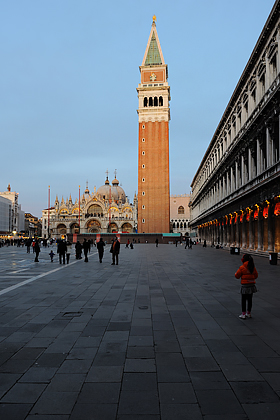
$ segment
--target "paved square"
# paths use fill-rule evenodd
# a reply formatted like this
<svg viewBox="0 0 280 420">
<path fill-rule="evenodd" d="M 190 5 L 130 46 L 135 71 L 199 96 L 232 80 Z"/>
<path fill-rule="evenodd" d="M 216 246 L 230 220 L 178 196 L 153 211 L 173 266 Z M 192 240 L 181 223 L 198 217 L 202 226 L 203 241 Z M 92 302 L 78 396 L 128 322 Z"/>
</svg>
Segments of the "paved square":
<svg viewBox="0 0 280 420">
<path fill-rule="evenodd" d="M 34 263 L 34 257 L 23 248 L 7 247 L 0 249 L 0 420 L 240 420 L 280 420 L 280 304 L 280 266 L 270 265 L 268 258 L 254 257 L 259 276 L 257 283 L 258 290 L 253 299 L 252 319 L 240 320 L 240 285 L 233 275 L 241 263 L 241 256 L 231 255 L 229 251 L 196 245 L 191 249 L 173 245 L 136 244 L 133 251 L 122 245 L 118 266 L 111 266 L 111 255 L 107 245 L 103 262 L 99 263 L 95 247 L 91 250 L 88 263 L 75 259 L 73 250 L 69 265 L 59 265 L 57 254 L 52 264 L 49 258 L 50 249 L 42 249 L 38 263 Z"/>
</svg>

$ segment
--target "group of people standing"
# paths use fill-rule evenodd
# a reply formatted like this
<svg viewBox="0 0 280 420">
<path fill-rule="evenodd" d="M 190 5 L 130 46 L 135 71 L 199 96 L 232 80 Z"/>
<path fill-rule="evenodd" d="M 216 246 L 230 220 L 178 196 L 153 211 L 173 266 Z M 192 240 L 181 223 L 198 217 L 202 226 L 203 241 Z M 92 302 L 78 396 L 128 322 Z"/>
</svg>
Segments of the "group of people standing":
<svg viewBox="0 0 280 420">
<path fill-rule="evenodd" d="M 72 244 L 63 240 L 58 242 L 57 252 L 59 255 L 59 262 L 65 264 L 65 256 L 66 254 L 67 264 L 69 263 L 71 250 L 72 248 Z M 84 261 L 88 263 L 88 255 L 91 249 L 91 244 L 90 240 L 83 239 L 85 240 L 81 244 L 78 240 L 75 245 L 76 259 L 82 259 L 82 251 L 84 254 Z M 110 249 L 110 253 L 112 253 L 112 265 L 118 265 L 118 257 L 120 250 L 120 243 L 117 237 L 112 240 L 112 244 Z M 103 258 L 104 254 L 104 249 L 106 245 L 102 238 L 100 238 L 96 245 L 98 253 L 99 258 L 99 262 L 102 263 Z"/>
<path fill-rule="evenodd" d="M 62 239 L 57 242 L 57 253 L 59 256 L 59 263 L 62 264 L 68 263 L 69 265 L 72 248 L 72 244 L 68 241 Z M 84 254 L 84 261 L 88 263 L 88 255 L 91 249 L 91 242 L 84 239 L 83 243 L 77 242 L 75 245 L 76 259 L 82 259 L 82 251 Z M 112 265 L 118 265 L 118 258 L 120 250 L 120 242 L 116 236 L 112 241 L 110 252 L 112 255 Z M 95 245 L 97 248 L 99 258 L 99 262 L 102 263 L 103 258 L 104 254 L 104 249 L 106 244 L 101 237 L 100 240 Z M 35 262 L 39 262 L 39 258 L 40 248 L 39 240 L 35 240 L 34 244 Z M 52 249 L 49 255 L 52 263 L 55 255 Z"/>
</svg>

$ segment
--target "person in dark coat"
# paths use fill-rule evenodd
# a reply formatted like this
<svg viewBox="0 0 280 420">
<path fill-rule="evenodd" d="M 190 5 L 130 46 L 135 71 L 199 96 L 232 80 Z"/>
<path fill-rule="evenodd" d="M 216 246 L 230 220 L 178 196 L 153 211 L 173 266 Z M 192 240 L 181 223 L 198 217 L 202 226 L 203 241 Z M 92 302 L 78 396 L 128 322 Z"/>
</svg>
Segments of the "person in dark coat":
<svg viewBox="0 0 280 420">
<path fill-rule="evenodd" d="M 67 248 L 66 246 L 66 242 L 64 240 L 60 240 L 58 243 L 57 252 L 59 255 L 59 263 L 61 264 L 63 259 L 63 264 L 65 264 L 65 256 Z"/>
<path fill-rule="evenodd" d="M 116 236 L 114 240 L 113 240 L 110 252 L 112 253 L 112 261 L 113 261 L 111 265 L 118 265 L 118 257 L 120 250 L 120 242 L 119 242 L 117 237 Z"/>
<path fill-rule="evenodd" d="M 32 241 L 30 238 L 28 239 L 27 239 L 26 243 L 27 249 L 27 253 L 30 253 L 30 249 Z"/>
<path fill-rule="evenodd" d="M 34 248 L 35 254 L 35 258 L 34 262 L 39 262 L 38 256 L 39 258 L 40 248 L 39 242 L 37 239 L 35 242 Z"/>
<path fill-rule="evenodd" d="M 81 259 L 82 257 L 81 258 L 82 250 L 82 246 L 80 242 L 78 240 L 75 246 L 76 254 L 76 259 Z"/>
<path fill-rule="evenodd" d="M 72 250 L 72 245 L 70 241 L 67 241 L 66 244 L 66 258 L 67 264 L 69 264 L 71 252 Z"/>
<path fill-rule="evenodd" d="M 88 262 L 88 255 L 87 257 L 89 250 L 89 242 L 85 239 L 84 238 L 83 247 L 84 252 L 85 260 L 83 261 Z"/>
<path fill-rule="evenodd" d="M 101 264 L 102 262 L 103 257 L 104 253 L 104 250 L 105 244 L 102 238 L 100 238 L 99 242 L 97 244 L 97 248 L 99 256 L 99 260 Z"/>
</svg>

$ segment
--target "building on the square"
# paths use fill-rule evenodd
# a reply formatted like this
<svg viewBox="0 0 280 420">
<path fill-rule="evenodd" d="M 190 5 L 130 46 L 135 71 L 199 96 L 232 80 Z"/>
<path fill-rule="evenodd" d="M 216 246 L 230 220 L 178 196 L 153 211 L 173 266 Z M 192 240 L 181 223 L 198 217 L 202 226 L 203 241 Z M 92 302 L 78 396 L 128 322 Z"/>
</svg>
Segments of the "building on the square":
<svg viewBox="0 0 280 420">
<path fill-rule="evenodd" d="M 19 193 L 18 193 L 11 191 L 10 183 L 7 188 L 7 191 L 1 192 L 0 193 L 0 197 L 2 197 L 8 200 L 11 204 L 9 212 L 7 213 L 7 210 L 4 211 L 6 215 L 5 218 L 6 218 L 8 213 L 9 213 L 9 222 L 6 220 L 6 226 L 9 226 L 9 230 L 5 233 L 9 234 L 13 233 L 14 234 L 20 234 L 24 233 L 25 224 L 25 220 L 24 213 L 21 209 L 21 206 L 18 201 Z M 3 215 L 4 213 L 3 212 L 2 217 L 4 217 Z"/>
<path fill-rule="evenodd" d="M 180 195 L 170 195 L 170 230 L 174 233 L 180 233 L 184 236 L 190 236 L 189 222 L 190 220 L 190 210 L 189 206 L 190 200 L 190 194 L 182 194 Z"/>
<path fill-rule="evenodd" d="M 138 233 L 154 233 L 169 232 L 170 226 L 170 213 L 169 202 L 170 198 L 169 187 L 169 129 L 170 111 L 169 107 L 170 95 L 170 88 L 168 84 L 168 68 L 164 60 L 156 29 L 155 16 L 154 16 L 149 38 L 142 64 L 140 67 L 141 81 L 137 89 L 139 101 L 138 114 L 139 127 L 138 160 Z"/>
<path fill-rule="evenodd" d="M 0 235 L 5 235 L 8 233 L 12 232 L 11 225 L 11 219 L 12 205 L 11 201 L 6 198 L 0 196 Z"/>
<path fill-rule="evenodd" d="M 34 216 L 30 213 L 25 213 L 25 235 L 29 237 L 34 237 L 36 236 L 41 237 L 42 233 L 42 228 L 40 219 L 39 219 L 35 216 Z"/>
<path fill-rule="evenodd" d="M 110 233 L 115 232 L 132 233 L 137 231 L 137 197 L 135 194 L 133 203 L 129 203 L 128 199 L 116 176 L 111 185 L 107 176 L 105 184 L 97 189 L 95 187 L 93 193 L 89 192 L 88 185 L 79 200 L 73 201 L 71 195 L 65 200 L 59 201 L 57 197 L 55 201 L 54 206 L 42 211 L 42 237 L 46 238 L 50 237 L 54 238 L 58 238 L 63 235 L 81 233 L 81 234 L 92 233 Z"/>
<path fill-rule="evenodd" d="M 261 252 L 280 252 L 280 244 L 280 107 L 280 1 L 276 0 L 249 60 L 226 108 L 219 124 L 192 182 L 191 213 L 191 227 L 197 230 L 199 238 L 205 239 L 210 243 L 220 243 L 225 246 L 240 247 L 244 249 Z"/>
</svg>

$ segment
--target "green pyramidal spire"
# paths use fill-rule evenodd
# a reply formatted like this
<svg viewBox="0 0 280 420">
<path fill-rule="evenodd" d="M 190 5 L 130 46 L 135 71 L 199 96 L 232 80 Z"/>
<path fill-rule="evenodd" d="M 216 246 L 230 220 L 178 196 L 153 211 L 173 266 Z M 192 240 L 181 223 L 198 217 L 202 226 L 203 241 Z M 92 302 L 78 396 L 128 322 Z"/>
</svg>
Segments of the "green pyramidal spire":
<svg viewBox="0 0 280 420">
<path fill-rule="evenodd" d="M 148 51 L 146 58 L 145 65 L 158 65 L 162 64 L 162 60 L 161 59 L 160 54 L 157 43 L 156 37 L 154 32 L 153 32 L 150 43 Z"/>
</svg>

